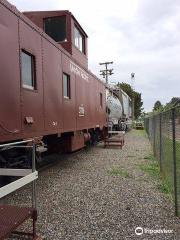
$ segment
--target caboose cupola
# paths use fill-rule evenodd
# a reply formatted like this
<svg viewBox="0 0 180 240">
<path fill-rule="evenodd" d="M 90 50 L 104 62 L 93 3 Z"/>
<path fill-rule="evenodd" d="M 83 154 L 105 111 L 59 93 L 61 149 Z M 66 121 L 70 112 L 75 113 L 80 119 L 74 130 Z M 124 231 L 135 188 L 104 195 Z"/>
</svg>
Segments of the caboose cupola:
<svg viewBox="0 0 180 240">
<path fill-rule="evenodd" d="M 87 40 L 88 36 L 87 35 L 73 15 L 68 11 L 45 11 L 41 12 L 24 12 L 24 16 L 25 15 L 40 28 L 57 43 L 59 44 L 75 58 L 77 59 L 80 64 L 87 68 L 88 67 L 87 48 Z"/>
</svg>

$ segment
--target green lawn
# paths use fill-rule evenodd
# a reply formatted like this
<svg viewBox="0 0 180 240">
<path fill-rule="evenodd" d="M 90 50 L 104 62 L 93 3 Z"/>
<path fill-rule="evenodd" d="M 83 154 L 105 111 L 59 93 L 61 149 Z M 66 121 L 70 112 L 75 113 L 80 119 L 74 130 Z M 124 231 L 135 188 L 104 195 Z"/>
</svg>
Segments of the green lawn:
<svg viewBox="0 0 180 240">
<path fill-rule="evenodd" d="M 145 130 L 135 130 L 134 129 L 133 134 L 141 134 L 145 136 L 145 137 L 149 137 L 148 136 Z"/>
</svg>

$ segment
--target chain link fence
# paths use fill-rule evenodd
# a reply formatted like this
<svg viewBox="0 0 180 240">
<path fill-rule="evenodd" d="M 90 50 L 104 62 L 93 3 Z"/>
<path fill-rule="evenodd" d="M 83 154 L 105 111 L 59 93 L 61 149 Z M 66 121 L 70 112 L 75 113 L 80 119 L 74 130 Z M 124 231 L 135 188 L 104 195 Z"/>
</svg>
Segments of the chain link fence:
<svg viewBox="0 0 180 240">
<path fill-rule="evenodd" d="M 169 189 L 174 199 L 175 213 L 176 216 L 180 215 L 180 210 L 178 213 L 178 206 L 180 206 L 180 105 L 167 111 L 147 118 L 145 118 L 145 128 L 148 135 L 150 141 L 154 150 L 154 154 L 159 162 L 160 169 L 164 176 L 166 180 Z"/>
</svg>

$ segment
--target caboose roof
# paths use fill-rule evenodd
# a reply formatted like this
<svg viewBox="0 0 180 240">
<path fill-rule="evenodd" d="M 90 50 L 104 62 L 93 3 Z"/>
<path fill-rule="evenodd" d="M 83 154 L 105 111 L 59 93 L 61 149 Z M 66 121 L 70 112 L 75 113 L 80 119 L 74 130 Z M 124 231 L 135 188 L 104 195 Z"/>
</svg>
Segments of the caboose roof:
<svg viewBox="0 0 180 240">
<path fill-rule="evenodd" d="M 51 16 L 51 12 L 53 14 L 57 14 L 58 17 L 58 15 L 62 15 L 66 14 L 64 15 L 70 14 L 72 18 L 73 18 L 77 25 L 86 37 L 88 37 L 88 36 L 82 27 L 72 13 L 68 10 L 56 10 L 52 11 L 28 11 L 22 12 L 26 15 L 28 15 L 41 16 L 43 13 L 43 17 L 44 19 L 47 12 L 47 16 L 48 18 L 50 14 Z"/>
</svg>

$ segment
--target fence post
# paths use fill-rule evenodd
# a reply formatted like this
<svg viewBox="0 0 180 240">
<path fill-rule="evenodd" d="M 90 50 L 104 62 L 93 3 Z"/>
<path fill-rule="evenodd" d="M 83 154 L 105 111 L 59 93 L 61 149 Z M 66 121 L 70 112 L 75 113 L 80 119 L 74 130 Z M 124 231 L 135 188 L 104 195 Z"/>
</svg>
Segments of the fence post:
<svg viewBox="0 0 180 240">
<path fill-rule="evenodd" d="M 162 173 L 162 115 L 160 112 L 160 170 Z"/>
<path fill-rule="evenodd" d="M 154 154 L 156 157 L 156 143 L 155 139 L 156 125 L 156 120 L 155 116 L 153 116 L 153 120 L 154 130 L 153 142 Z"/>
<path fill-rule="evenodd" d="M 175 215 L 178 216 L 178 201 L 177 196 L 178 198 L 177 193 L 177 176 L 176 161 L 176 144 L 175 129 L 175 108 L 172 108 L 172 125 L 173 141 L 173 157 L 174 173 L 174 193 L 175 197 L 174 195 L 175 199 Z"/>
</svg>

